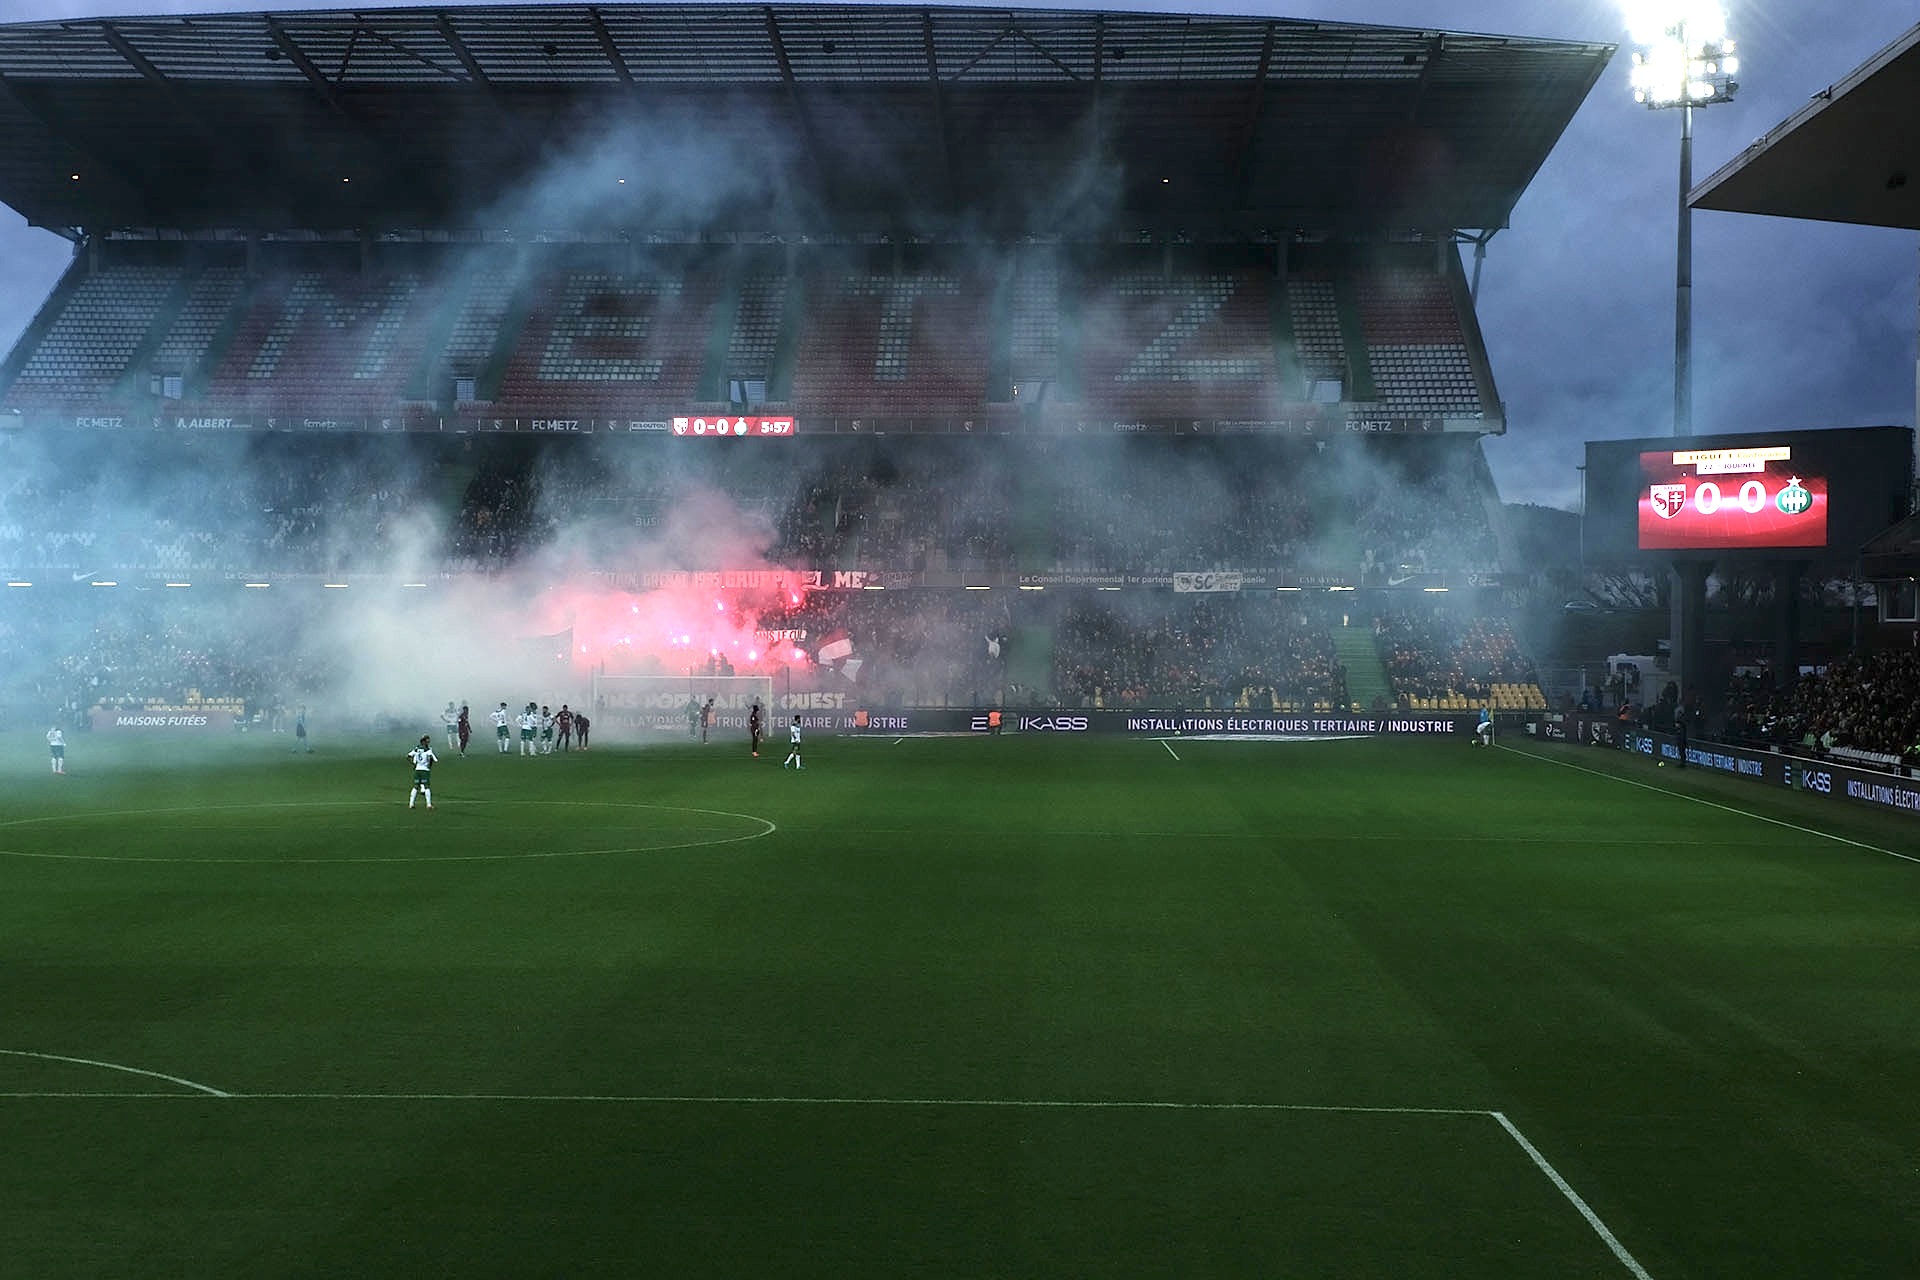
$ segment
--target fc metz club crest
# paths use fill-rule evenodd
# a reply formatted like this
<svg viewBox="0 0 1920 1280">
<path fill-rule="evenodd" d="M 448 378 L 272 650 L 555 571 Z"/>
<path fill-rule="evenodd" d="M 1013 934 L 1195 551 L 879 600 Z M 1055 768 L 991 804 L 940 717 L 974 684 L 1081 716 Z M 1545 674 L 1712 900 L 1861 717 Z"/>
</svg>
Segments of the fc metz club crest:
<svg viewBox="0 0 1920 1280">
<path fill-rule="evenodd" d="M 1653 508 L 1662 519 L 1671 519 L 1684 509 L 1687 499 L 1687 486 L 1683 483 L 1678 484 L 1661 484 L 1652 486 L 1651 495 Z"/>
</svg>

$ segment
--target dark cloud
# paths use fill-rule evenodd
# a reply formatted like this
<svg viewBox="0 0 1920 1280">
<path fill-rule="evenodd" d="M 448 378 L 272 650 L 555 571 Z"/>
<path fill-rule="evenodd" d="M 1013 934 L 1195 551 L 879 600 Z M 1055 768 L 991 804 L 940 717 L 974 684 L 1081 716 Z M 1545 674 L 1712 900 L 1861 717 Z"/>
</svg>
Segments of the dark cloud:
<svg viewBox="0 0 1920 1280">
<path fill-rule="evenodd" d="M 1488 443 L 1488 455 L 1507 499 L 1569 504 L 1575 501 L 1582 440 L 1663 432 L 1671 423 L 1678 120 L 1631 103 L 1623 57 L 1610 68 L 1488 252 L 1479 310 L 1510 421 L 1508 437 Z M 1695 217 L 1695 427 L 1707 431 L 1914 421 L 1915 249 L 1912 235 L 1704 212 Z M 1854 0 L 1838 23 L 1830 6 L 1809 3 L 1733 4 L 1731 24 L 1742 45 L 1742 96 L 1697 117 L 1695 174 L 1703 178 L 1907 28 L 1914 14 L 1902 0 Z M 1287 5 L 1286 16 L 1612 42 L 1624 38 L 1618 4 L 1610 2 L 1322 0 Z M 0 346 L 15 339 L 63 267 L 67 245 L 0 210 Z M 306 8 L 311 4 L 169 3 L 165 0 L 11 0 L 8 17 L 21 21 L 127 14 Z M 1200 4 L 1191 11 L 1245 12 L 1249 6 Z M 1165 3 L 1106 8 L 1171 9 Z"/>
</svg>

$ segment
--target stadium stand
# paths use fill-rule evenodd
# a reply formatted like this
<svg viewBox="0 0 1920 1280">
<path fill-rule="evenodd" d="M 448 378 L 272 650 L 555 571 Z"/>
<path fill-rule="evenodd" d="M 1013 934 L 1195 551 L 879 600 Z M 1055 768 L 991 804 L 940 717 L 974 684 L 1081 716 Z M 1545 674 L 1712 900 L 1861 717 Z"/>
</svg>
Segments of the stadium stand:
<svg viewBox="0 0 1920 1280">
<path fill-rule="evenodd" d="M 1726 735 L 1730 740 L 1785 747 L 1876 768 L 1920 764 L 1920 654 L 1883 650 L 1843 656 L 1796 680 L 1790 689 L 1779 690 L 1770 674 L 1734 677 L 1728 692 Z"/>
<path fill-rule="evenodd" d="M 1328 711 L 1348 708 L 1344 668 L 1337 662 L 1325 612 L 1261 597 L 1164 597 L 1148 602 L 1109 604 L 1085 594 L 1069 602 L 1055 620 L 1054 691 L 1063 706 L 1092 708 L 1159 706 L 1268 712 Z"/>
<path fill-rule="evenodd" d="M 0 407 L 106 415 L 167 405 L 187 415 L 388 416 L 420 406 L 542 418 L 646 418 L 749 402 L 839 418 L 996 420 L 1018 409 L 1114 419 L 1259 421 L 1309 402 L 1318 385 L 1360 392 L 1354 361 L 1367 368 L 1376 408 L 1405 416 L 1475 418 L 1486 412 L 1463 315 L 1441 275 L 1409 269 L 1313 268 L 1284 282 L 1276 278 L 1271 253 L 1100 254 L 1070 266 L 1044 245 L 978 259 L 828 246 L 786 250 L 791 272 L 760 246 L 647 247 L 613 245 L 470 249 L 407 245 L 349 264 L 351 245 L 261 245 L 250 262 L 197 260 L 189 249 L 144 244 L 106 249 L 98 271 L 78 261 L 10 384 L 0 387 Z M 1341 296 L 1358 297 L 1362 345 L 1353 351 L 1339 313 Z"/>
<path fill-rule="evenodd" d="M 98 698 L 247 697 L 295 677 L 195 632 L 204 591 L 241 618 L 331 608 L 322 579 L 492 578 L 531 568 L 617 581 L 657 562 L 691 573 L 770 563 L 832 583 L 802 600 L 807 629 L 848 631 L 863 651 L 862 687 L 894 701 L 1026 700 L 1303 709 L 1349 705 L 1342 643 L 1378 699 L 1386 678 L 1352 641 L 1409 575 L 1449 575 L 1468 617 L 1498 559 L 1478 433 L 1505 429 L 1454 246 L 1506 223 L 1513 205 L 1612 52 L 1600 46 L 1449 35 L 1442 93 L 1415 95 L 1391 131 L 1423 130 L 1459 155 L 1411 186 L 1380 186 L 1378 106 L 1434 79 L 1428 34 L 1272 19 L 1048 13 L 1039 23 L 956 9 L 832 15 L 836 38 L 862 50 L 859 95 L 808 10 L 655 5 L 450 12 L 424 37 L 465 72 L 449 78 L 411 53 L 418 16 L 306 14 L 298 29 L 244 14 L 214 24 L 27 24 L 0 32 L 9 83 L 114 153 L 145 157 L 108 183 L 41 160 L 74 148 L 30 122 L 0 138 L 7 201 L 82 249 L 0 372 L 0 563 L 39 582 L 3 623 L 62 631 Z M 721 68 L 784 68 L 752 131 L 757 169 L 689 201 L 627 183 L 617 146 L 556 156 L 552 123 L 622 83 L 640 117 Z M 1473 688 L 1523 701 L 1498 635 L 1466 632 L 1432 656 L 1431 699 Z M 1079 185 L 1077 120 L 1096 120 L 1122 57 L 1138 93 L 1101 140 L 1136 177 L 1095 193 Z M 678 442 L 672 418 L 759 411 L 792 418 L 804 440 Z M 146 671 L 89 628 L 121 601 L 166 660 Z M 248 103 L 221 147 L 180 106 L 202 90 Z M 742 139 L 705 120 L 688 138 L 723 159 Z M 1302 100 L 1261 89 L 1302 75 L 1339 89 Z M 1230 87 L 1228 110 L 1167 105 Z M 316 77 L 289 50 L 335 50 Z M 250 595 L 238 583 L 257 574 L 288 589 Z M 119 595 L 88 585 L 109 571 L 130 581 Z M 929 70 L 952 94 L 908 92 Z"/>
<path fill-rule="evenodd" d="M 1411 710 L 1466 710 L 1486 704 L 1500 710 L 1545 710 L 1546 702 L 1531 664 L 1523 655 L 1507 618 L 1461 617 L 1456 611 L 1438 608 L 1415 613 L 1400 612 L 1381 615 L 1374 622 L 1382 660 L 1391 678 L 1398 705 Z"/>
</svg>

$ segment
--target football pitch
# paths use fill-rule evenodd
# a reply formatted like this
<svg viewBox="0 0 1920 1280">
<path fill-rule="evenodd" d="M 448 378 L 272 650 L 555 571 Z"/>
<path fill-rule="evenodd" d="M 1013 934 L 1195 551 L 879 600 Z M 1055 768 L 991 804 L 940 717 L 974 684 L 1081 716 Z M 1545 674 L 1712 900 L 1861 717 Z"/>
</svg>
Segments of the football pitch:
<svg viewBox="0 0 1920 1280">
<path fill-rule="evenodd" d="M 311 756 L 261 734 L 202 745 L 78 737 L 55 778 L 37 733 L 0 735 L 0 1257 L 16 1276 L 711 1276 L 1894 1277 L 1920 1265 L 1920 823 L 1596 751 L 1441 742 L 823 738 L 797 774 L 733 741 L 524 758 L 478 749 L 434 769 L 435 810 L 407 809 L 409 737 L 318 741 Z"/>
</svg>

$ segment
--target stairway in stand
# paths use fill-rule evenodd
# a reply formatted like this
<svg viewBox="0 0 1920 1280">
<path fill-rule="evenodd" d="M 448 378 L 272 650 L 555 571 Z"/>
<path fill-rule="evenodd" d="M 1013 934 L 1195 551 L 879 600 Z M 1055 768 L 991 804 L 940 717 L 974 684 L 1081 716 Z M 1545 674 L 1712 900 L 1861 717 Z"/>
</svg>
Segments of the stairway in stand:
<svg viewBox="0 0 1920 1280">
<path fill-rule="evenodd" d="M 1373 710 L 1377 698 L 1384 698 L 1388 706 L 1393 705 L 1390 682 L 1379 656 L 1372 626 L 1363 624 L 1332 628 L 1332 637 L 1339 660 L 1345 666 L 1349 699 L 1363 710 Z"/>
</svg>

